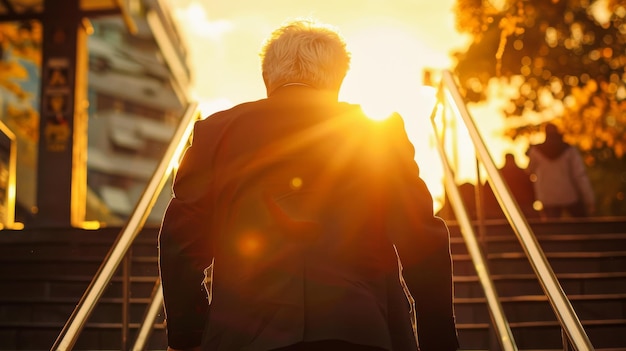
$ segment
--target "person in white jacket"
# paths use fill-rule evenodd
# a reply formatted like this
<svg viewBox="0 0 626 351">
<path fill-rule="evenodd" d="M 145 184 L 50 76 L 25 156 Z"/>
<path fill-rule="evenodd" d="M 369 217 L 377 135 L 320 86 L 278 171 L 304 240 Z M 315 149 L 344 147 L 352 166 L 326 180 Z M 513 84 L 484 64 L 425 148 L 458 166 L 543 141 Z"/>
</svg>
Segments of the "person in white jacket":
<svg viewBox="0 0 626 351">
<path fill-rule="evenodd" d="M 535 195 L 536 199 L 542 203 L 542 217 L 547 218 L 558 218 L 568 215 L 574 217 L 584 217 L 593 213 L 595 208 L 595 196 L 582 159 L 577 149 L 564 141 L 562 135 L 555 124 L 549 123 L 545 127 L 545 141 L 540 144 L 530 146 L 528 152 L 529 162 L 527 170 L 533 181 Z"/>
</svg>

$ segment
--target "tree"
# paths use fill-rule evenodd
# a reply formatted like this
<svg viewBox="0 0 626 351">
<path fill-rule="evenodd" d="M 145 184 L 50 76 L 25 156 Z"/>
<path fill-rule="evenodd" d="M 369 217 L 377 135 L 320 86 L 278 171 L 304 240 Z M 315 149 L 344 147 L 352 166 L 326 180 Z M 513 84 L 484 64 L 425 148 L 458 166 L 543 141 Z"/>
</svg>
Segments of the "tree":
<svg viewBox="0 0 626 351">
<path fill-rule="evenodd" d="M 19 138 L 29 142 L 34 142 L 38 140 L 39 105 L 38 94 L 40 76 L 42 31 L 40 22 L 34 21 L 24 21 L 22 22 L 10 22 L 0 23 L 0 118 L 6 122 Z"/>
<path fill-rule="evenodd" d="M 562 127 L 567 141 L 575 145 L 582 151 L 589 166 L 617 172 L 617 184 L 612 187 L 611 194 L 602 194 L 613 199 L 600 198 L 600 203 L 611 202 L 604 205 L 604 214 L 626 213 L 624 194 L 626 190 L 626 75 L 626 0 L 457 0 L 455 8 L 458 30 L 472 35 L 472 41 L 467 50 L 454 53 L 457 60 L 455 71 L 467 102 L 486 101 L 489 84 L 505 84 L 516 88 L 503 112 L 511 126 L 507 133 L 513 139 L 536 132 L 542 123 L 549 120 Z"/>
<path fill-rule="evenodd" d="M 39 136 L 39 94 L 41 71 L 42 47 L 42 24 L 38 21 L 30 21 L 4 22 L 0 23 L 0 120 L 15 134 L 17 143 L 16 182 L 16 220 L 22 221 L 24 214 L 30 214 L 30 209 L 36 200 L 34 191 L 36 184 L 37 156 Z"/>
</svg>

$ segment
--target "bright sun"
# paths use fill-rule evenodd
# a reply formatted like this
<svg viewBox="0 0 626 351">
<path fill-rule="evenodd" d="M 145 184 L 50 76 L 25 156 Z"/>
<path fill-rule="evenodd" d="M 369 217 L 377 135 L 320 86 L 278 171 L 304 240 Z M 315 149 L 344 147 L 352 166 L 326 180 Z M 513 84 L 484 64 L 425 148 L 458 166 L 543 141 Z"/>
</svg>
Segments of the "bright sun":
<svg viewBox="0 0 626 351">
<path fill-rule="evenodd" d="M 429 118 L 436 101 L 434 88 L 423 86 L 423 72 L 427 62 L 432 62 L 435 55 L 440 62 L 448 62 L 449 58 L 427 47 L 410 30 L 391 24 L 387 26 L 370 26 L 357 31 L 344 34 L 352 55 L 352 64 L 343 85 L 340 98 L 345 101 L 359 103 L 370 118 L 379 120 L 389 117 L 391 113 L 398 112 L 403 117 L 407 133 L 416 150 L 416 161 L 422 170 L 421 175 L 435 198 L 435 209 L 440 208 L 443 195 L 442 172 L 432 137 L 432 129 Z"/>
<path fill-rule="evenodd" d="M 439 55 L 431 49 L 425 46 L 419 38 L 410 30 L 390 24 L 390 25 L 370 26 L 351 33 L 344 33 L 349 49 L 352 54 L 352 64 L 342 88 L 342 98 L 347 101 L 359 102 L 372 119 L 383 119 L 387 117 L 393 112 L 399 112 L 404 115 L 416 109 L 418 91 L 423 84 L 422 77 L 426 62 Z"/>
</svg>

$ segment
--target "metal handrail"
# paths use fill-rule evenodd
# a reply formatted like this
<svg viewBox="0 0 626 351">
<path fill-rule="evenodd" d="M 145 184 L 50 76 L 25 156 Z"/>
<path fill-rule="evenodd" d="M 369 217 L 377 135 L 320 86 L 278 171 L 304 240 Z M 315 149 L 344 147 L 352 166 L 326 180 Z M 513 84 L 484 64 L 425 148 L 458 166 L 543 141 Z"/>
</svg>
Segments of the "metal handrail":
<svg viewBox="0 0 626 351">
<path fill-rule="evenodd" d="M 437 115 L 438 107 L 446 103 L 441 101 L 434 108 L 430 119 L 434 130 L 434 134 L 437 140 L 436 147 L 441 158 L 444 172 L 445 187 L 466 245 L 484 292 L 492 320 L 496 328 L 496 332 L 499 338 L 500 345 L 503 351 L 517 351 L 518 349 L 512 332 L 490 274 L 486 260 L 476 235 L 471 224 L 467 210 L 464 205 L 460 192 L 454 181 L 455 177 L 445 153 L 442 139 L 437 130 L 435 119 Z"/>
<path fill-rule="evenodd" d="M 509 189 L 497 168 L 464 102 L 451 72 L 444 70 L 439 88 L 441 99 L 448 101 L 453 113 L 462 119 L 466 127 L 475 148 L 477 158 L 485 168 L 497 200 L 514 231 L 536 274 L 544 292 L 548 298 L 555 313 L 572 346 L 579 351 L 594 350 L 588 337 L 570 302 L 567 298 L 525 217 L 523 216 L 517 203 L 512 196 Z"/>
<path fill-rule="evenodd" d="M 112 278 L 135 238 L 143 226 L 160 192 L 165 184 L 174 165 L 185 148 L 193 129 L 193 123 L 198 117 L 197 103 L 193 102 L 187 108 L 178 126 L 166 151 L 133 211 L 127 223 L 120 233 L 115 243 L 111 249 L 59 335 L 51 349 L 62 351 L 71 350 L 76 342 L 81 331 L 96 305 Z"/>
</svg>

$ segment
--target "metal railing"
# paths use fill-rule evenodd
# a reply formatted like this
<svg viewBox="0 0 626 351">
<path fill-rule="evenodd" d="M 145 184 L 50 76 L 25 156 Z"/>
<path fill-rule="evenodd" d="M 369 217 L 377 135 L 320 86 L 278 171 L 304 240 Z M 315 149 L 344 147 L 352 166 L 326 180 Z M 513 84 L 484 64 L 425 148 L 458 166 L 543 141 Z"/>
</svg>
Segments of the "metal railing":
<svg viewBox="0 0 626 351">
<path fill-rule="evenodd" d="M 122 261 L 123 261 L 133 242 L 145 223 L 156 200 L 167 180 L 174 166 L 174 162 L 178 161 L 191 135 L 194 123 L 198 118 L 197 103 L 191 103 L 187 108 L 176 130 L 168 147 L 126 224 L 118 236 L 114 244 L 87 289 L 60 333 L 51 349 L 62 351 L 71 350 L 76 342 L 85 324 Z"/>
<path fill-rule="evenodd" d="M 498 303 L 491 300 L 498 299 L 490 281 L 484 260 L 481 256 L 476 237 L 471 227 L 467 214 L 464 210 L 459 192 L 454 180 L 454 175 L 450 168 L 443 143 L 435 120 L 438 114 L 438 109 L 451 113 L 462 121 L 462 125 L 466 128 L 476 153 L 477 162 L 484 167 L 496 198 L 504 214 L 515 233 L 533 269 L 543 290 L 546 295 L 567 339 L 563 341 L 564 349 L 568 350 L 567 340 L 575 350 L 580 351 L 594 350 L 592 345 L 587 335 L 556 277 L 532 230 L 496 166 L 479 131 L 462 98 L 453 76 L 449 71 L 444 71 L 437 91 L 438 101 L 431 118 L 435 134 L 438 138 L 438 148 L 446 173 L 446 186 L 460 223 L 463 234 L 485 292 L 489 306 L 502 346 L 513 342 L 509 327 Z"/>
<path fill-rule="evenodd" d="M 143 351 L 149 339 L 157 317 L 159 312 L 163 310 L 163 300 L 162 285 L 159 278 L 155 285 L 146 314 L 139 329 L 133 346 L 131 350 L 134 351 Z"/>
<path fill-rule="evenodd" d="M 11 229 L 22 227 L 15 224 L 16 179 L 17 163 L 17 140 L 15 134 L 0 120 L 0 167 L 4 176 L 0 177 L 0 229 L 5 228 Z"/>
<path fill-rule="evenodd" d="M 491 277 L 485 257 L 471 223 L 468 212 L 464 205 L 460 192 L 455 183 L 455 175 L 447 159 L 443 145 L 443 141 L 436 131 L 436 126 L 435 119 L 437 112 L 437 108 L 434 109 L 431 119 L 437 140 L 437 149 L 441 157 L 444 173 L 445 188 L 458 222 L 463 237 L 485 295 L 489 309 L 491 318 L 496 329 L 499 343 L 503 351 L 517 351 L 518 349 L 495 287 Z"/>
</svg>

